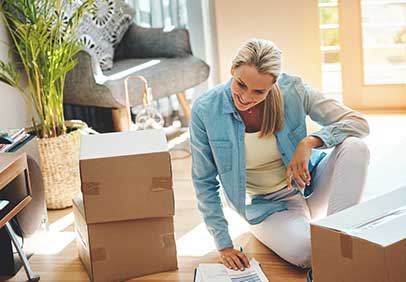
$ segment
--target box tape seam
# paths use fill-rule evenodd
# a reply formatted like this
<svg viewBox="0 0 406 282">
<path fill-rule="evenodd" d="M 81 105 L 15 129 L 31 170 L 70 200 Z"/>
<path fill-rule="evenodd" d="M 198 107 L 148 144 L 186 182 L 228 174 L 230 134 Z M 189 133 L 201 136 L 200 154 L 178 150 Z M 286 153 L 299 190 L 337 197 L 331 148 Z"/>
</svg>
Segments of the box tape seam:
<svg viewBox="0 0 406 282">
<path fill-rule="evenodd" d="M 172 178 L 170 177 L 153 177 L 152 180 L 151 191 L 153 192 L 157 192 L 161 191 L 170 190 L 172 189 Z"/>
<path fill-rule="evenodd" d="M 344 233 L 340 233 L 340 240 L 341 256 L 344 257 L 351 259 L 353 259 L 353 241 L 351 236 Z"/>
<path fill-rule="evenodd" d="M 104 247 L 100 247 L 92 250 L 92 258 L 94 262 L 107 260 L 108 259 L 108 255 L 106 249 Z"/>
<path fill-rule="evenodd" d="M 83 182 L 82 185 L 82 190 L 83 194 L 88 195 L 100 195 L 100 182 Z"/>
<path fill-rule="evenodd" d="M 165 234 L 161 234 L 161 243 L 163 248 L 167 248 L 172 246 L 175 245 L 175 242 L 173 233 L 163 233 Z"/>
</svg>

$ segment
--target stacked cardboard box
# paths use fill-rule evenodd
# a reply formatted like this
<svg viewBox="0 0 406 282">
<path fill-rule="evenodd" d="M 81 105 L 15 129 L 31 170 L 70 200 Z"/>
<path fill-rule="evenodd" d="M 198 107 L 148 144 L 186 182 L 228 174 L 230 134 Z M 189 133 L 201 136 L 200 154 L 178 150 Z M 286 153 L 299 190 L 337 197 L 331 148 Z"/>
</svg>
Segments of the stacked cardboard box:
<svg viewBox="0 0 406 282">
<path fill-rule="evenodd" d="M 121 281 L 129 278 L 162 271 L 173 270 L 177 268 L 176 250 L 173 221 L 174 209 L 174 197 L 172 187 L 171 162 L 164 132 L 160 130 L 148 130 L 144 131 L 82 136 L 80 166 L 82 185 L 82 197 L 73 199 L 74 207 L 75 225 L 79 255 L 92 281 Z"/>
<path fill-rule="evenodd" d="M 405 187 L 347 209 L 313 223 L 311 227 L 313 281 L 346 282 L 360 281 L 377 282 L 406 282 L 406 187 Z"/>
</svg>

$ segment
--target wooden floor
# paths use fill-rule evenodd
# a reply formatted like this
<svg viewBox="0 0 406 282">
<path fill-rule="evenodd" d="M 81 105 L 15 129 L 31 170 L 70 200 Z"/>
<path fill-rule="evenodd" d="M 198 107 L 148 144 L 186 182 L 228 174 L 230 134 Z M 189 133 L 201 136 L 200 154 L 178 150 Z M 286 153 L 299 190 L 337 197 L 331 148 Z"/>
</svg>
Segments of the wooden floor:
<svg viewBox="0 0 406 282">
<path fill-rule="evenodd" d="M 196 208 L 190 174 L 191 157 L 185 159 L 173 160 L 174 187 L 176 203 L 175 227 L 178 249 L 178 261 L 179 267 L 177 271 L 155 274 L 130 280 L 128 281 L 193 281 L 194 268 L 201 262 L 218 262 L 212 239 L 204 227 L 201 217 Z M 41 275 L 41 281 L 88 281 L 88 277 L 78 257 L 74 240 L 72 210 L 66 209 L 58 211 L 49 211 L 49 219 L 52 233 L 59 238 L 41 239 L 50 242 L 42 242 L 45 246 L 45 250 L 54 242 L 62 246 L 60 250 L 51 248 L 48 252 L 53 254 L 44 254 L 48 251 L 38 252 L 29 259 L 34 272 Z M 304 271 L 289 265 L 273 253 L 253 237 L 248 230 L 241 229 L 234 240 L 235 246 L 242 246 L 249 257 L 254 257 L 260 262 L 267 277 L 273 282 L 306 282 Z M 25 271 L 21 270 L 16 276 L 6 281 L 26 281 Z M 204 246 L 207 245 L 209 249 L 197 250 L 194 255 L 194 246 Z M 176 151 L 172 153 L 173 158 L 181 157 L 185 153 Z M 230 220 L 241 220 L 233 215 Z M 243 226 L 243 221 L 235 225 Z M 65 225 L 61 221 L 66 221 Z"/>
<path fill-rule="evenodd" d="M 194 268 L 201 262 L 218 262 L 212 239 L 208 233 L 196 208 L 190 174 L 191 159 L 189 157 L 181 160 L 173 160 L 174 189 L 176 201 L 175 227 L 177 242 L 179 269 L 176 271 L 151 275 L 134 279 L 129 281 L 192 281 Z M 406 122 L 406 115 L 367 115 L 371 130 L 371 134 L 365 139 L 371 151 L 370 167 L 364 199 L 371 198 L 398 188 L 406 184 L 406 175 L 403 170 L 406 164 L 405 153 L 406 131 L 399 130 Z M 41 281 L 88 281 L 87 275 L 78 258 L 74 240 L 73 219 L 71 208 L 65 210 L 49 212 L 51 235 L 42 239 L 41 248 L 30 260 L 33 270 L 41 275 Z M 271 282 L 306 282 L 305 273 L 299 269 L 289 265 L 265 247 L 252 236 L 242 221 L 233 212 L 228 212 L 226 215 L 231 227 L 238 227 L 237 230 L 230 230 L 235 245 L 243 247 L 246 254 L 250 257 L 255 257 L 261 264 L 265 273 Z M 17 275 L 8 281 L 26 281 L 25 273 L 22 269 Z M 181 157 L 184 152 L 178 151 L 172 151 L 173 158 Z"/>
</svg>

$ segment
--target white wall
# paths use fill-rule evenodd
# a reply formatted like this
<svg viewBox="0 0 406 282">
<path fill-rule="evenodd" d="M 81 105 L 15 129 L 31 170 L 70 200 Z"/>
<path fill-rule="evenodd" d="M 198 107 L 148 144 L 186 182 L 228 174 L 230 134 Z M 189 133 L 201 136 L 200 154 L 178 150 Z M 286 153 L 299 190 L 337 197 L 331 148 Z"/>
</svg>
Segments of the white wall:
<svg viewBox="0 0 406 282">
<path fill-rule="evenodd" d="M 283 71 L 299 75 L 307 82 L 318 88 L 321 88 L 321 61 L 319 27 L 318 0 L 291 0 L 287 1 L 273 0 L 219 0 L 214 2 L 216 30 L 219 58 L 220 80 L 224 82 L 230 77 L 231 62 L 239 47 L 250 38 L 255 37 L 267 39 L 276 43 L 283 53 Z"/>
<path fill-rule="evenodd" d="M 16 90 L 1 82 L 0 83 L 0 128 L 27 127 L 31 125 L 29 116 L 27 113 L 27 109 L 23 99 L 20 93 Z M 8 47 L 9 39 L 7 34 L 6 29 L 2 21 L 0 21 L 0 60 L 8 60 L 9 56 L 9 51 Z"/>
</svg>

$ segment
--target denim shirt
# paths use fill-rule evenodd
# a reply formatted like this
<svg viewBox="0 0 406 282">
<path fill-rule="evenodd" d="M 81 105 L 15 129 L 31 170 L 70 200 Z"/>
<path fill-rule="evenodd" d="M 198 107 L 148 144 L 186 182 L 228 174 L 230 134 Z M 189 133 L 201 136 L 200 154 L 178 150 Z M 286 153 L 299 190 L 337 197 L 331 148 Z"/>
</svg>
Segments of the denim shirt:
<svg viewBox="0 0 406 282">
<path fill-rule="evenodd" d="M 253 197 L 250 204 L 246 204 L 246 167 L 244 138 L 245 126 L 234 104 L 232 97 L 231 80 L 226 83 L 217 86 L 197 98 L 192 108 L 190 127 L 190 139 L 192 155 L 192 178 L 196 194 L 198 207 L 209 231 L 213 236 L 218 250 L 233 246 L 228 230 L 228 224 L 223 214 L 222 205 L 219 194 L 220 183 L 229 206 L 251 224 L 258 224 L 271 214 L 287 209 L 283 202 L 266 200 L 260 195 Z M 305 83 L 298 77 L 282 73 L 277 81 L 281 89 L 284 100 L 284 121 L 283 128 L 275 134 L 279 151 L 284 164 L 288 166 L 298 144 L 307 134 L 305 119 L 308 114 L 312 120 L 323 126 L 320 130 L 310 135 L 319 137 L 325 144 L 318 149 L 313 149 L 308 165 L 310 173 L 313 174 L 317 165 L 326 153 L 319 149 L 331 148 L 340 143 L 349 136 L 363 137 L 368 134 L 369 128 L 365 119 L 358 113 L 332 99 L 326 98 L 322 94 Z M 295 186 L 302 194 L 306 198 L 312 194 L 313 188 L 311 184 L 303 190 Z"/>
</svg>

